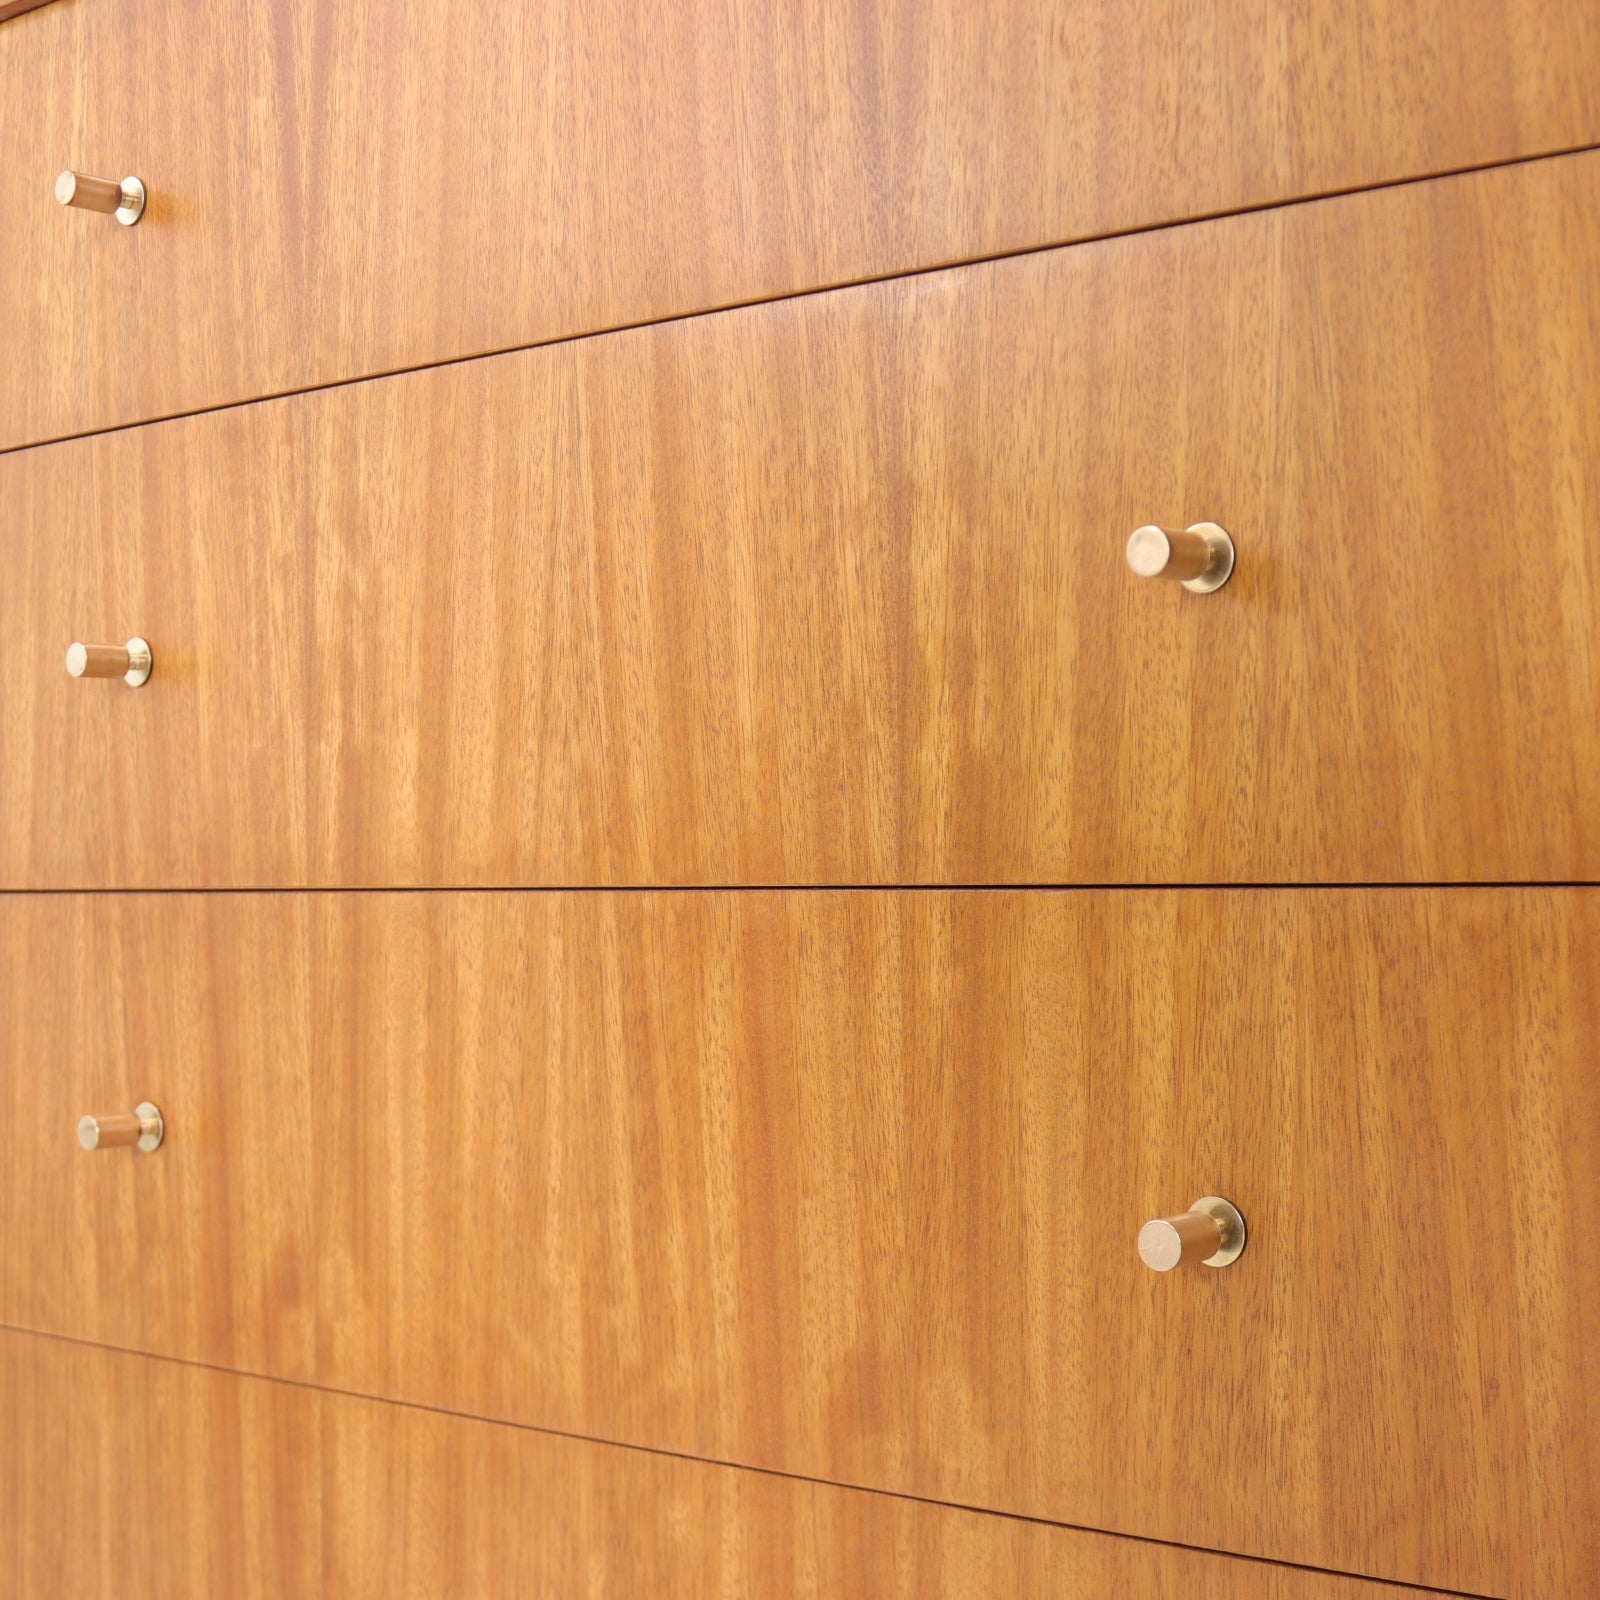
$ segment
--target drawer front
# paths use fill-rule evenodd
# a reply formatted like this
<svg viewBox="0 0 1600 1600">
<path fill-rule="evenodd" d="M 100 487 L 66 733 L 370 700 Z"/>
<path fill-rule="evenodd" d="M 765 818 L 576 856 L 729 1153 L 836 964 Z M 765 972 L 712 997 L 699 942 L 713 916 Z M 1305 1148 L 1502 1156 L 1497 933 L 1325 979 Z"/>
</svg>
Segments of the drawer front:
<svg viewBox="0 0 1600 1600">
<path fill-rule="evenodd" d="M 669 7 L 591 0 L 527 7 L 412 0 L 402 16 L 378 0 L 283 0 L 270 6 L 219 7 L 206 0 L 83 0 L 21 17 L 0 31 L 0 216 L 0 447 L 799 290 L 1588 143 L 1600 138 L 1600 36 L 1589 0 L 1370 0 L 1311 0 L 1280 11 L 1177 0 L 822 0 L 680 0 Z M 146 184 L 146 210 L 134 228 L 56 203 L 53 185 L 63 168 Z"/>
<path fill-rule="evenodd" d="M 1029 1523 L 560 1437 L 0 1331 L 0 1484 L 8 1514 L 0 1523 L 0 1571 L 14 1596 L 52 1595 L 59 1600 L 163 1600 L 338 1595 L 342 1600 L 546 1595 L 763 1596 L 770 1600 L 965 1597 L 983 1593 L 1063 1600 L 1115 1593 L 1129 1600 L 1405 1600 L 1421 1591 Z"/>
<path fill-rule="evenodd" d="M 11 803 L 0 809 L 0 883 L 9 888 L 1587 880 L 1600 873 L 1600 153 L 1258 214 L 641 330 L 0 457 L 6 580 L 0 588 L 0 725 Z M 1123 546 L 1136 524 L 1210 518 L 1236 537 L 1235 575 L 1210 596 L 1131 574 Z M 66 646 L 137 636 L 154 646 L 154 675 L 142 689 L 68 677 Z"/>
<path fill-rule="evenodd" d="M 359 1392 L 963 1504 L 1407 1582 L 1548 1600 L 1596 1569 L 1600 1267 L 1591 1220 L 1600 1197 L 1600 890 L 1364 891 L 16 896 L 0 902 L 7 1240 L 0 1321 Z M 1141 1224 L 1221 1195 L 1243 1210 L 1248 1246 L 1232 1266 L 1152 1273 L 1134 1248 Z M 166 1119 L 158 1151 L 77 1148 L 79 1115 L 128 1111 L 147 1098 Z"/>
</svg>

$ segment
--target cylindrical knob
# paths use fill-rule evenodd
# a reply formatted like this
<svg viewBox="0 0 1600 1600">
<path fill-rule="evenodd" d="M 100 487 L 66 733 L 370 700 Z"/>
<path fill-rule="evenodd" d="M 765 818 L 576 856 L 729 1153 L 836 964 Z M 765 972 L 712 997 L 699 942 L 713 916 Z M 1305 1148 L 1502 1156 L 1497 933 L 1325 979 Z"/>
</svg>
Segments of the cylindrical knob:
<svg viewBox="0 0 1600 1600">
<path fill-rule="evenodd" d="M 138 177 L 129 176 L 119 182 L 93 177 L 68 170 L 58 176 L 55 186 L 55 195 L 60 205 L 115 215 L 119 222 L 130 226 L 138 221 L 145 207 L 146 191 Z"/>
<path fill-rule="evenodd" d="M 164 1121 L 158 1108 L 150 1102 L 141 1102 L 132 1113 L 115 1113 L 102 1116 L 86 1115 L 80 1119 L 77 1130 L 79 1143 L 87 1151 L 108 1148 L 135 1146 L 142 1152 L 151 1152 L 158 1148 L 164 1136 Z"/>
<path fill-rule="evenodd" d="M 1210 593 L 1221 587 L 1231 575 L 1236 557 L 1230 536 L 1215 523 L 1200 522 L 1180 531 L 1147 524 L 1136 529 L 1126 544 L 1126 559 L 1131 570 L 1138 576 L 1149 578 L 1161 577 L 1179 580 L 1185 589 L 1198 593 Z"/>
<path fill-rule="evenodd" d="M 149 680 L 153 666 L 151 647 L 144 639 L 136 636 L 123 646 L 90 645 L 74 642 L 66 651 L 66 669 L 72 678 L 108 678 L 121 677 L 130 687 L 139 687 Z"/>
<path fill-rule="evenodd" d="M 1185 1214 L 1147 1221 L 1138 1234 L 1138 1251 L 1144 1263 L 1158 1273 L 1196 1262 L 1215 1267 L 1226 1266 L 1237 1260 L 1245 1245 L 1245 1221 L 1230 1201 L 1209 1195 L 1194 1202 Z"/>
</svg>

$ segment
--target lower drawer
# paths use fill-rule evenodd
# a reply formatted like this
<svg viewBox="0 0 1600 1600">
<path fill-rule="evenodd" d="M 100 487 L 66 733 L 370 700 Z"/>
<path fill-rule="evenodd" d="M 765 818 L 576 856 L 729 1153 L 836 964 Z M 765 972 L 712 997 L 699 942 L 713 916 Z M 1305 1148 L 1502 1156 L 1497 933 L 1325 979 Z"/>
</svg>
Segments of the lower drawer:
<svg viewBox="0 0 1600 1600">
<path fill-rule="evenodd" d="M 14 896 L 0 899 L 0 1108 L 6 1128 L 0 1321 L 334 1388 L 999 1511 L 1406 1582 L 1541 1600 L 1577 1594 L 1597 1564 L 1600 1136 L 1600 891 L 1462 889 L 1357 891 L 847 892 Z M 1243 1209 L 1250 1242 L 1233 1266 L 1152 1273 L 1134 1250 L 1140 1224 L 1212 1193 Z M 150 1099 L 167 1117 L 160 1150 L 78 1149 L 76 1120 Z"/>
<path fill-rule="evenodd" d="M 1015 1520 L 583 1441 L 8 1332 L 0 1332 L 0 1497 L 0 1575 L 10 1596 L 116 1600 L 337 1596 L 342 1600 L 488 1596 L 843 1597 L 1120 1596 L 1122 1600 L 1402 1600 L 1421 1591 Z"/>
</svg>

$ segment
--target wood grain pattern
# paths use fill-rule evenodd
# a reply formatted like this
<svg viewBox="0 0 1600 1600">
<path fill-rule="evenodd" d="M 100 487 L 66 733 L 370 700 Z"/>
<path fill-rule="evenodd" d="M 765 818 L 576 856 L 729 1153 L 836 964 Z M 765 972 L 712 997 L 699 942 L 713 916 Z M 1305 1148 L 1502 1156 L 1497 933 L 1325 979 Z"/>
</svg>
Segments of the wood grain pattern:
<svg viewBox="0 0 1600 1600">
<path fill-rule="evenodd" d="M 1600 153 L 1310 205 L 741 311 L 0 457 L 0 733 L 8 803 L 0 808 L 0 884 L 10 888 L 995 882 L 1589 880 L 1600 868 Z M 1231 530 L 1241 555 L 1229 587 L 1207 598 L 1131 576 L 1121 550 L 1133 526 L 1205 516 Z M 139 635 L 155 646 L 156 674 L 142 690 L 70 681 L 60 664 L 69 640 Z"/>
<path fill-rule="evenodd" d="M 410 0 L 400 18 L 389 0 L 283 0 L 270 6 L 220 7 L 206 0 L 87 1 L 48 8 L 0 32 L 0 216 L 0 444 L 12 446 L 175 412 L 809 288 L 1600 141 L 1600 18 L 1587 0 L 1298 0 L 1219 5 L 1195 0 L 738 0 L 563 0 L 532 7 Z M 50 191 L 65 166 L 145 180 L 151 201 L 137 230 L 61 214 Z"/>
<path fill-rule="evenodd" d="M 1128 1600 L 1404 1600 L 1420 1591 L 1024 1522 L 574 1440 L 5 1332 L 0 1334 L 0 1396 L 6 1421 L 0 1475 L 7 1515 L 0 1523 L 0 1576 L 10 1575 L 9 1593 L 69 1600 L 165 1600 L 337 1595 L 343 1600 L 546 1595 L 847 1600 L 857 1596 L 963 1600 L 978 1593 L 1065 1600 L 1116 1593 Z"/>
<path fill-rule="evenodd" d="M 1600 1556 L 1600 1254 L 1591 1222 L 1600 1196 L 1600 891 L 1351 891 L 14 896 L 0 903 L 3 1322 L 415 1402 L 1046 1519 L 1520 1600 L 1578 1595 Z M 1241 1206 L 1251 1242 L 1235 1267 L 1157 1275 L 1138 1262 L 1138 1226 L 1212 1192 Z M 154 1156 L 77 1149 L 76 1117 L 149 1096 L 166 1115 L 167 1141 Z"/>
</svg>

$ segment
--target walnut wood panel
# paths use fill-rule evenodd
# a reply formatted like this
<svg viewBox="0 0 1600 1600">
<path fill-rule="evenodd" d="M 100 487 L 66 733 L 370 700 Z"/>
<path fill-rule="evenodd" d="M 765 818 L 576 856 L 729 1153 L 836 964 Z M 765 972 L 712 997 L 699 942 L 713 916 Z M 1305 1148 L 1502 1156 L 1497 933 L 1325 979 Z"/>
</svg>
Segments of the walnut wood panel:
<svg viewBox="0 0 1600 1600">
<path fill-rule="evenodd" d="M 983 1593 L 1063 1600 L 1114 1593 L 1129 1600 L 1402 1600 L 1421 1591 L 1009 1519 L 576 1440 L 8 1332 L 0 1333 L 0 1392 L 5 1420 L 0 1476 L 8 1516 L 0 1524 L 0 1571 L 13 1595 L 52 1595 L 61 1600 L 168 1600 L 189 1596 L 435 1597 L 646 1594 L 670 1597 L 963 1597 Z"/>
<path fill-rule="evenodd" d="M 1600 891 L 1433 890 L 8 897 L 0 906 L 4 1265 L 0 1321 L 350 1390 L 1057 1521 L 1492 1595 L 1575 1596 L 1598 1558 L 1600 1269 L 1592 1220 L 1600 1193 Z M 1156 1276 L 1138 1261 L 1137 1228 L 1212 1192 L 1242 1207 L 1251 1241 L 1235 1267 Z M 81 1152 L 72 1134 L 81 1113 L 127 1110 L 148 1095 L 167 1118 L 160 1152 Z"/>
<path fill-rule="evenodd" d="M 1600 141 L 1600 23 L 1590 0 L 1309 0 L 1220 5 L 1193 0 L 675 0 L 570 0 L 530 7 L 413 0 L 399 17 L 388 0 L 288 0 L 268 6 L 220 7 L 207 0 L 85 1 L 48 8 L 0 32 L 0 212 L 7 220 L 0 256 L 0 444 L 15 445 L 240 399 L 840 282 Z M 65 168 L 144 179 L 151 201 L 137 229 L 61 212 L 51 196 L 56 173 Z"/>
<path fill-rule="evenodd" d="M 0 457 L 0 724 L 8 803 L 0 808 L 0 882 L 9 887 L 1548 880 L 1600 877 L 1600 153 L 1219 221 L 640 330 Z M 1121 548 L 1135 524 L 1205 516 L 1231 529 L 1241 555 L 1229 587 L 1206 598 L 1130 575 Z M 155 646 L 155 676 L 143 689 L 70 680 L 61 663 L 68 642 L 120 643 L 136 632 Z"/>
</svg>

